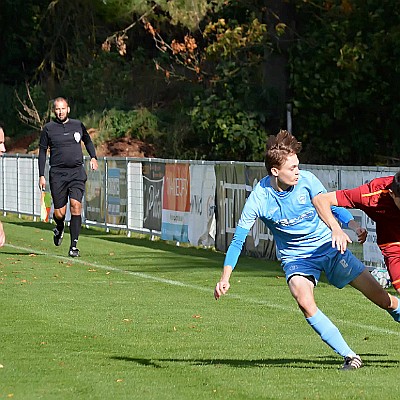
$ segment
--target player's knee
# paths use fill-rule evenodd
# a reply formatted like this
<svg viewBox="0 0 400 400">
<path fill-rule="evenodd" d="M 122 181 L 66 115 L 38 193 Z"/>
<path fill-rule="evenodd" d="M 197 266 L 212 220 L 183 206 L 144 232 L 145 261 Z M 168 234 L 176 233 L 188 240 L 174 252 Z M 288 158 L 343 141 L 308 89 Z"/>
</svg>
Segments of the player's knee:
<svg viewBox="0 0 400 400">
<path fill-rule="evenodd" d="M 314 315 L 317 311 L 317 307 L 315 302 L 314 299 L 302 297 L 298 297 L 300 298 L 296 298 L 297 303 L 299 308 L 302 312 L 306 318 L 308 318 Z"/>
<path fill-rule="evenodd" d="M 54 212 L 54 216 L 58 219 L 60 220 L 64 218 L 65 216 L 65 210 L 61 209 L 55 209 Z"/>
<path fill-rule="evenodd" d="M 81 213 L 81 207 L 82 209 L 81 203 L 75 200 L 76 201 L 71 201 L 70 206 L 71 210 L 71 214 L 77 215 Z"/>
</svg>

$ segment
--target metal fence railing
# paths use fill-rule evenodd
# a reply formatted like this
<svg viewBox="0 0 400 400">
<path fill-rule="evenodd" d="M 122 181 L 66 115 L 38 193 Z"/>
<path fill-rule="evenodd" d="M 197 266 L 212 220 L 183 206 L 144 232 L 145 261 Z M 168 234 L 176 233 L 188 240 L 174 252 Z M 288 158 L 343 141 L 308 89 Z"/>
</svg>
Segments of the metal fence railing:
<svg viewBox="0 0 400 400">
<path fill-rule="evenodd" d="M 213 246 L 222 251 L 226 251 L 244 203 L 256 182 L 265 175 L 264 163 L 222 162 L 175 160 L 140 158 L 125 158 L 105 157 L 98 160 L 99 167 L 97 171 L 89 171 L 89 159 L 85 157 L 85 166 L 88 177 L 83 205 L 83 225 L 101 227 L 107 230 L 114 229 L 126 230 L 127 234 L 135 232 L 159 236 L 163 239 L 190 243 L 196 246 Z M 35 220 L 40 219 L 41 211 L 37 156 L 4 154 L 0 159 L 0 210 L 4 213 L 30 216 Z M 329 191 L 349 187 L 355 187 L 378 176 L 394 175 L 398 168 L 384 167 L 353 167 L 310 165 L 300 166 L 314 173 Z M 369 231 L 368 242 L 363 246 L 355 244 L 352 249 L 367 265 L 383 265 L 382 256 L 376 244 L 375 224 L 360 210 L 350 210 Z M 271 234 L 261 223 L 257 223 L 246 241 L 244 252 L 254 256 L 275 259 L 275 246 Z M 45 173 L 48 178 L 48 165 Z"/>
</svg>

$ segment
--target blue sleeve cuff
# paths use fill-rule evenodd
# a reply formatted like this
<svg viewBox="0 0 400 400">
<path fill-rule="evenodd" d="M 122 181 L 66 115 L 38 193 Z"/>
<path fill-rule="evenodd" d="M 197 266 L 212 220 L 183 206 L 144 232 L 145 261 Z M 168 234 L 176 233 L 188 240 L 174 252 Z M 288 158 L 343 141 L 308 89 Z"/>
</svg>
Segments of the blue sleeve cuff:
<svg viewBox="0 0 400 400">
<path fill-rule="evenodd" d="M 347 228 L 350 221 L 354 219 L 354 218 L 350 212 L 346 209 L 345 208 L 336 206 L 332 206 L 331 208 L 332 212 L 337 219 L 341 222 L 343 226 Z"/>
</svg>

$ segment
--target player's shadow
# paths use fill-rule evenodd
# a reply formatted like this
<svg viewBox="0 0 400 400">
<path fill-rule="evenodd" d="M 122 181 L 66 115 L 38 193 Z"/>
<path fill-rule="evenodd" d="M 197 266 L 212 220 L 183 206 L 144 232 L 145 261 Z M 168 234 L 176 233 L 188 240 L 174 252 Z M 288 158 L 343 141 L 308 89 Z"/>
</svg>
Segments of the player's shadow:
<svg viewBox="0 0 400 400">
<path fill-rule="evenodd" d="M 152 359 L 117 356 L 113 356 L 113 360 L 135 363 L 141 366 L 145 366 L 155 368 L 168 368 L 169 364 L 174 363 L 178 363 L 187 364 L 191 366 L 206 366 L 215 365 L 213 366 L 223 365 L 234 368 L 256 368 L 271 367 L 278 368 L 285 367 L 305 369 L 320 369 L 321 367 L 340 366 L 341 360 L 338 360 L 338 357 L 318 357 L 309 359 L 299 358 L 270 358 L 250 360 L 238 359 L 189 359 L 172 358 Z M 376 359 L 377 356 L 386 357 L 388 355 L 380 354 L 368 354 L 367 357 L 371 357 L 371 360 L 363 358 L 364 366 L 373 366 L 381 368 L 399 368 L 399 360 Z"/>
</svg>

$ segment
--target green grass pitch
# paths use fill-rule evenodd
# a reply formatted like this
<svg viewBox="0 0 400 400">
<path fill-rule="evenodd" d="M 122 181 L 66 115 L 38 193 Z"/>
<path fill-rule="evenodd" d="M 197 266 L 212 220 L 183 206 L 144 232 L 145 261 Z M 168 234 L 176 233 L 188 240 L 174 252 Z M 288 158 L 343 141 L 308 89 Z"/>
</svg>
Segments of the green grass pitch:
<svg viewBox="0 0 400 400">
<path fill-rule="evenodd" d="M 8 241 L 0 251 L 0 399 L 102 399 L 158 399 L 162 400 L 233 399 L 372 399 L 395 396 L 400 364 L 400 327 L 389 316 L 350 287 L 339 290 L 321 281 L 315 291 L 318 306 L 339 328 L 350 346 L 362 356 L 366 367 L 356 371 L 339 371 L 343 360 L 323 343 L 307 324 L 291 296 L 278 263 L 242 257 L 232 276 L 230 293 L 216 302 L 213 297 L 213 290 L 221 272 L 224 255 L 214 251 L 174 245 L 141 237 L 134 238 L 92 230 L 83 230 L 79 242 L 82 257 L 75 259 L 67 258 L 69 236 L 67 228 L 62 246 L 54 247 L 52 236 L 52 225 L 7 216 L 2 218 Z"/>
</svg>

